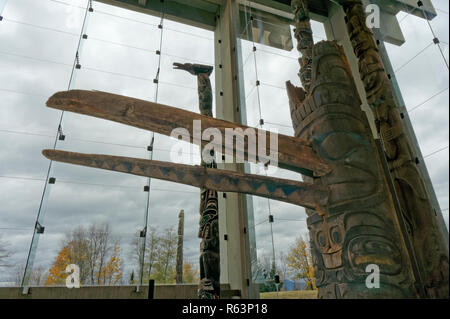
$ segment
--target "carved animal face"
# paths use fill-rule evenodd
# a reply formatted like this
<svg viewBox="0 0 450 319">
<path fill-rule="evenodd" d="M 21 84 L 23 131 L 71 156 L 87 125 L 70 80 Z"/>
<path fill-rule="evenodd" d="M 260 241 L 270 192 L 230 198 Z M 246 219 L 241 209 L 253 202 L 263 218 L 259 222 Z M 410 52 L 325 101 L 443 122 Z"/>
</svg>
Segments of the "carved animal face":
<svg viewBox="0 0 450 319">
<path fill-rule="evenodd" d="M 314 43 L 313 44 L 313 39 L 311 31 L 309 28 L 300 28 L 300 27 L 295 30 L 295 37 L 298 39 L 297 48 L 300 51 L 304 49 L 311 48 L 313 47 Z"/>
<path fill-rule="evenodd" d="M 218 204 L 217 192 L 213 190 L 203 190 L 201 194 L 201 200 L 202 206 L 200 209 L 202 214 L 208 213 L 211 214 L 217 214 Z"/>
<path fill-rule="evenodd" d="M 330 186 L 331 193 L 329 202 L 331 207 L 348 203 L 352 200 L 363 200 L 378 194 L 381 188 L 378 178 L 378 168 L 373 146 L 370 142 L 370 134 L 365 117 L 360 108 L 359 99 L 348 66 L 338 50 L 329 46 L 321 47 L 319 42 L 314 49 L 314 54 L 319 56 L 313 62 L 313 76 L 312 87 L 308 98 L 314 101 L 306 101 L 317 109 L 302 122 L 303 128 L 299 133 L 300 137 L 312 140 L 315 149 L 320 156 L 333 166 L 333 172 L 321 178 L 321 183 Z"/>
<path fill-rule="evenodd" d="M 342 250 L 345 232 L 344 225 L 341 217 L 327 220 L 322 223 L 318 223 L 311 227 L 310 228 L 311 233 L 310 234 L 312 240 L 315 246 L 320 252 L 322 256 L 325 268 L 330 269 L 341 267 L 343 265 Z"/>
<path fill-rule="evenodd" d="M 402 258 L 400 250 L 392 235 L 394 232 L 391 225 L 387 223 L 379 216 L 374 212 L 367 211 L 347 214 L 344 221 L 346 229 L 346 235 L 344 243 L 344 258 L 352 271 L 352 275 L 365 275 L 366 266 L 370 264 L 375 264 L 379 266 L 381 274 L 394 275 L 399 274 L 402 268 Z"/>
</svg>

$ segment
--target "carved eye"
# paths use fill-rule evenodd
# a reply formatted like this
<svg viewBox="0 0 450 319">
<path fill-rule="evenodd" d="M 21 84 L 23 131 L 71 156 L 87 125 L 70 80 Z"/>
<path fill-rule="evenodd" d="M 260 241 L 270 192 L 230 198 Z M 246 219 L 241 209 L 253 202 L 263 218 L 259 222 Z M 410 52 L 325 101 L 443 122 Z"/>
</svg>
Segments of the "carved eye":
<svg viewBox="0 0 450 319">
<path fill-rule="evenodd" d="M 338 227 L 332 227 L 330 231 L 330 236 L 332 240 L 335 244 L 340 244 L 342 240 L 342 237 Z"/>
<path fill-rule="evenodd" d="M 324 233 L 321 231 L 319 231 L 317 235 L 317 241 L 319 245 L 319 246 L 324 247 L 326 246 L 326 239 Z"/>
</svg>

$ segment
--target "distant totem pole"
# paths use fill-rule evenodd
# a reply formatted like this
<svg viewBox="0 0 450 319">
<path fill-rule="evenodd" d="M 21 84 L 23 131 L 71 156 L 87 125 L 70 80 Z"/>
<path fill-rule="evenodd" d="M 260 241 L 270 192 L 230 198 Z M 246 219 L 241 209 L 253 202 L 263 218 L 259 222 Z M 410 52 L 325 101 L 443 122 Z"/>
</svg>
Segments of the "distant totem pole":
<svg viewBox="0 0 450 319">
<path fill-rule="evenodd" d="M 366 17 L 362 2 L 358 0 L 340 0 L 346 15 L 346 21 L 348 32 L 355 54 L 359 61 L 359 72 L 365 88 L 368 103 L 374 114 L 376 127 L 383 145 L 384 154 L 388 164 L 395 187 L 396 194 L 399 200 L 403 216 L 408 228 L 407 232 L 414 247 L 414 253 L 417 259 L 419 274 L 424 286 L 425 297 L 440 298 L 449 296 L 449 260 L 448 247 L 446 247 L 444 235 L 440 232 L 435 213 L 423 181 L 416 164 L 416 157 L 403 125 L 402 120 L 390 80 L 385 71 L 372 30 L 366 24 Z"/>
<path fill-rule="evenodd" d="M 220 251 L 219 238 L 218 215 L 218 198 L 217 191 L 201 188 L 200 211 L 200 217 L 198 237 L 202 239 L 200 247 L 200 280 L 198 293 L 199 299 L 219 299 L 220 295 Z M 197 76 L 200 113 L 206 116 L 213 117 L 212 106 L 212 91 L 209 77 L 213 71 L 213 66 L 185 63 L 186 64 L 174 63 L 174 68 L 186 71 L 193 75 Z M 215 162 L 209 164 L 204 162 L 202 158 L 201 165 L 208 168 L 218 168 Z"/>
<path fill-rule="evenodd" d="M 183 253 L 184 231 L 184 210 L 181 210 L 178 217 L 179 218 L 178 227 L 178 241 L 177 245 L 176 266 L 176 283 L 180 285 L 183 281 Z"/>
<path fill-rule="evenodd" d="M 395 205 L 397 194 L 389 191 L 389 177 L 383 169 L 383 155 L 377 148 L 365 116 L 360 107 L 360 100 L 343 50 L 334 42 L 322 42 L 313 44 L 306 1 L 294 0 L 292 4 L 296 25 L 295 36 L 298 41 L 298 50 L 308 55 L 300 60 L 300 79 L 305 89 L 295 87 L 288 82 L 287 87 L 291 110 L 291 114 L 296 136 L 315 141 L 317 153 L 335 166 L 331 174 L 320 178 L 303 177 L 306 181 L 328 185 L 337 196 L 331 195 L 328 214 L 307 210 L 309 230 L 319 297 L 324 298 L 370 298 L 374 297 L 413 298 L 422 296 L 423 289 L 441 282 L 447 282 L 447 293 L 440 285 L 439 292 L 433 291 L 428 297 L 448 297 L 448 261 L 443 250 L 435 249 L 445 241 L 436 234 L 427 239 L 435 242 L 426 262 L 435 265 L 435 280 L 423 287 L 419 287 L 423 282 L 417 267 L 416 255 L 408 244 L 409 238 L 402 226 L 404 222 Z M 376 72 L 384 72 L 374 57 L 369 57 L 359 65 L 366 88 L 377 90 L 388 85 Z M 369 289 L 365 282 L 368 275 L 365 271 L 368 265 L 374 265 L 380 270 L 380 289 Z M 350 31 L 352 43 L 356 50 L 370 49 L 367 44 L 358 43 L 359 36 Z M 366 26 L 364 13 L 356 22 L 354 17 L 347 20 L 349 24 Z M 368 93 L 369 102 L 385 104 L 385 94 L 378 94 L 373 101 Z M 416 202 L 411 193 L 404 193 L 403 205 L 411 198 L 411 204 Z M 430 227 L 430 220 L 421 219 L 425 226 Z M 384 89 L 389 93 L 393 104 L 390 86 Z M 424 213 L 419 209 L 415 214 L 419 216 Z M 422 181 L 416 176 L 414 182 Z M 390 141 L 400 136 L 391 136 Z M 377 116 L 377 127 L 381 126 Z M 398 192 L 400 187 L 398 181 L 396 187 Z M 391 171 L 395 164 L 390 162 Z"/>
</svg>

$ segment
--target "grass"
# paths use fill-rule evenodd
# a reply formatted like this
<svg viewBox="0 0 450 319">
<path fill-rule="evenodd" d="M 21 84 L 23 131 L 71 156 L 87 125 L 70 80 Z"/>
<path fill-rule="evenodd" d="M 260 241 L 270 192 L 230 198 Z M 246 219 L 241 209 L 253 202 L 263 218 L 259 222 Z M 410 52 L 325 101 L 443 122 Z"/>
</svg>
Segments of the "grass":
<svg viewBox="0 0 450 319">
<path fill-rule="evenodd" d="M 277 296 L 277 292 L 270 292 L 260 293 L 260 298 L 263 299 L 317 299 L 317 290 L 302 290 L 298 291 L 279 291 Z"/>
</svg>

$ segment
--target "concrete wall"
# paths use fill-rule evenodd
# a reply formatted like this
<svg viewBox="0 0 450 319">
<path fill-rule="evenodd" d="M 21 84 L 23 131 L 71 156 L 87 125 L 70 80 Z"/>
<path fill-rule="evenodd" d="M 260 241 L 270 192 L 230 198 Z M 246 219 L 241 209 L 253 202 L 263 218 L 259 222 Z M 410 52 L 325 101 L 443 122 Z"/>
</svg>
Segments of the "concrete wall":
<svg viewBox="0 0 450 319">
<path fill-rule="evenodd" d="M 140 286 L 140 292 L 136 292 L 136 286 L 96 286 L 76 288 L 69 289 L 64 286 L 62 287 L 29 287 L 29 295 L 23 295 L 21 287 L 4 287 L 0 288 L 0 299 L 148 299 L 148 286 Z M 197 299 L 197 284 L 173 284 L 171 285 L 155 285 L 155 299 Z"/>
</svg>

